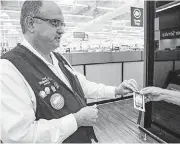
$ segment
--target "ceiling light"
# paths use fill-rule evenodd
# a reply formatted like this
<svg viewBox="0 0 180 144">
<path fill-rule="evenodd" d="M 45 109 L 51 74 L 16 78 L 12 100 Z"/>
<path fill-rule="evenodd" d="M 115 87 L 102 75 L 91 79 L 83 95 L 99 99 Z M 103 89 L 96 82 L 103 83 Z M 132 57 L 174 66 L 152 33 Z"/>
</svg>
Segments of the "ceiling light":
<svg viewBox="0 0 180 144">
<path fill-rule="evenodd" d="M 88 7 L 88 5 L 80 4 L 73 4 L 76 6 L 84 7 Z"/>
<path fill-rule="evenodd" d="M 103 31 L 106 31 L 110 29 L 103 28 L 102 32 Z"/>
<path fill-rule="evenodd" d="M 102 7 L 98 6 L 97 8 L 99 9 L 110 10 L 114 10 L 114 8 Z"/>
<path fill-rule="evenodd" d="M 80 4 L 71 4 L 73 5 L 65 4 L 58 4 L 59 6 L 66 7 L 72 7 L 76 6 L 83 7 L 88 7 L 88 5 Z"/>
<path fill-rule="evenodd" d="M 171 3 L 163 6 L 161 7 L 156 9 L 156 12 L 160 12 L 165 10 L 168 9 L 172 8 L 176 6 L 180 5 L 180 2 L 177 3 L 177 1 L 175 1 Z"/>
<path fill-rule="evenodd" d="M 21 20 L 15 19 L 1 19 L 0 17 L 0 21 L 7 21 L 7 22 L 11 21 L 15 21 L 19 22 Z"/>
<path fill-rule="evenodd" d="M 74 3 L 75 0 L 62 0 L 59 2 L 59 0 L 56 0 L 56 2 L 57 2 L 60 4 L 64 4 L 68 5 L 69 3 L 69 5 Z"/>
<path fill-rule="evenodd" d="M 5 12 L 14 13 L 20 13 L 20 11 L 14 10 L 0 10 L 1 12 Z"/>
<path fill-rule="evenodd" d="M 2 27 L 9 28 L 16 28 L 20 29 L 21 28 L 20 25 L 1 25 Z"/>
<path fill-rule="evenodd" d="M 18 30 L 22 30 L 20 29 L 15 29 L 3 28 L 4 29 L 1 28 L 0 30 L 3 31 L 4 30 L 13 31 Z"/>
<path fill-rule="evenodd" d="M 12 26 L 12 23 L 4 23 L 4 26 Z"/>
<path fill-rule="evenodd" d="M 8 21 L 6 22 L 12 21 L 10 22 L 15 21 L 19 22 L 21 20 L 15 19 L 1 19 L 0 17 L 0 21 Z"/>
<path fill-rule="evenodd" d="M 92 18 L 93 18 L 93 16 L 89 16 L 81 15 L 76 15 L 68 14 L 64 14 L 64 16 L 77 17 Z"/>
<path fill-rule="evenodd" d="M 112 20 L 108 22 L 117 23 L 126 23 L 131 21 L 129 20 Z"/>
<path fill-rule="evenodd" d="M 8 18 L 10 18 L 8 14 L 2 11 L 1 12 L 1 17 Z"/>
</svg>

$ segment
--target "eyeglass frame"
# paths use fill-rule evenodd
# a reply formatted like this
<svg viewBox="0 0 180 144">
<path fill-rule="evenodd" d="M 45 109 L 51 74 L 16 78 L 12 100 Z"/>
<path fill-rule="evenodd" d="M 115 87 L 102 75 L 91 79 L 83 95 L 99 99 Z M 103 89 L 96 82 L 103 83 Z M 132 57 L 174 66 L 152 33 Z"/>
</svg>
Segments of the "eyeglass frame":
<svg viewBox="0 0 180 144">
<path fill-rule="evenodd" d="M 65 27 L 67 25 L 65 23 L 60 21 L 61 20 L 55 19 L 48 19 L 36 16 L 33 16 L 35 17 L 31 17 L 34 18 L 39 19 L 43 21 L 46 21 L 54 27 L 56 28 L 59 27 Z M 54 25 L 52 21 L 54 21 L 54 20 L 58 22 L 58 25 L 56 27 L 55 23 Z"/>
</svg>

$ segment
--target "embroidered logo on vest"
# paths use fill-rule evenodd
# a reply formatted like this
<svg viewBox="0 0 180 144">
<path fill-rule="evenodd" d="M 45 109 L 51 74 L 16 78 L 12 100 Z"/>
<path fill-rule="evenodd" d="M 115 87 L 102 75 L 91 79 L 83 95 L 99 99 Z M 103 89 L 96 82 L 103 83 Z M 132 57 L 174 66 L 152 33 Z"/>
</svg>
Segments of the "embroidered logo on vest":
<svg viewBox="0 0 180 144">
<path fill-rule="evenodd" d="M 51 96 L 50 101 L 51 105 L 54 109 L 59 110 L 63 108 L 65 101 L 64 103 L 64 99 L 63 96 L 58 93 L 55 93 Z"/>
<path fill-rule="evenodd" d="M 52 79 L 48 77 L 49 78 L 43 77 L 45 78 L 42 78 L 40 82 L 38 82 L 41 86 L 42 84 L 45 85 L 49 84 Z"/>
</svg>

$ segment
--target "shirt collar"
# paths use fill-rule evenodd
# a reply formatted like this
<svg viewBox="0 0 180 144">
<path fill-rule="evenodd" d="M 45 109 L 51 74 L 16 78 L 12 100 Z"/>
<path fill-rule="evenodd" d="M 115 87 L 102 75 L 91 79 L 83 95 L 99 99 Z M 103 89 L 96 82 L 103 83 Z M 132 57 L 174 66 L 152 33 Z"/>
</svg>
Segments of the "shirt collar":
<svg viewBox="0 0 180 144">
<path fill-rule="evenodd" d="M 35 51 L 35 47 L 34 49 L 29 42 L 24 38 L 23 39 L 21 43 L 21 44 L 31 51 L 31 52 L 37 56 L 48 65 L 53 65 L 51 63 L 46 60 L 45 59 L 36 49 Z M 53 53 L 51 52 L 50 54 L 52 58 Z M 53 56 L 53 58 L 54 58 L 54 57 Z"/>
</svg>

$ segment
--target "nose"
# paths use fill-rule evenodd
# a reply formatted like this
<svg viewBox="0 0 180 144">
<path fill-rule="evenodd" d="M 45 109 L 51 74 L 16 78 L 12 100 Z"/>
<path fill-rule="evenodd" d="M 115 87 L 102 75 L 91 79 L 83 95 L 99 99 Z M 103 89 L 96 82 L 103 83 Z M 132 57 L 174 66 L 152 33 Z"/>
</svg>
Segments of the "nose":
<svg viewBox="0 0 180 144">
<path fill-rule="evenodd" d="M 58 28 L 57 31 L 58 34 L 64 34 L 64 27 L 60 27 L 62 28 Z"/>
</svg>

